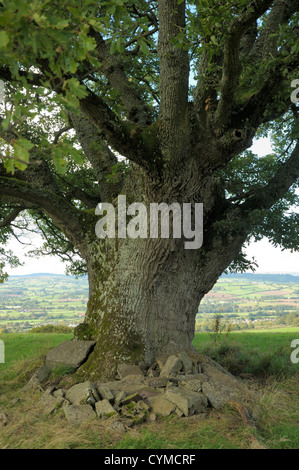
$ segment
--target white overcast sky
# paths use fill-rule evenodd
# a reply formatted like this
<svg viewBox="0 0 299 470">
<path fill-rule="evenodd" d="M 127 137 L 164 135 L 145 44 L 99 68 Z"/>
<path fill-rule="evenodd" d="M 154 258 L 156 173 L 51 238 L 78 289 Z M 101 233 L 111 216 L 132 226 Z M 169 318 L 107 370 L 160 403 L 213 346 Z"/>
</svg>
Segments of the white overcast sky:
<svg viewBox="0 0 299 470">
<path fill-rule="evenodd" d="M 258 242 L 250 244 L 246 250 L 247 253 L 250 258 L 254 257 L 259 266 L 256 271 L 258 273 L 280 273 L 299 274 L 299 253 L 292 253 L 288 250 L 283 251 L 279 248 L 275 248 L 265 239 Z M 65 270 L 65 266 L 58 257 L 49 256 L 38 259 L 29 258 L 24 256 L 28 249 L 21 245 L 16 241 L 11 241 L 9 246 L 20 259 L 25 263 L 24 266 L 12 269 L 8 267 L 7 272 L 12 275 L 16 275 L 46 272 L 51 273 L 64 274 Z M 269 139 L 261 139 L 255 143 L 252 149 L 254 152 L 261 156 L 271 153 L 271 147 Z M 34 237 L 34 241 L 38 246 L 40 242 L 38 237 Z"/>
</svg>

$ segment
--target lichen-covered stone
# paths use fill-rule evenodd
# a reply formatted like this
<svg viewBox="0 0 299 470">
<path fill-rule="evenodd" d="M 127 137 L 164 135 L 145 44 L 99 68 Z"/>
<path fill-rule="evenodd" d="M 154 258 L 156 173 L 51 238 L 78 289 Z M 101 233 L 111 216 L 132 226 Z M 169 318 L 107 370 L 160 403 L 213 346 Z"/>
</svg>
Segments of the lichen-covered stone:
<svg viewBox="0 0 299 470">
<path fill-rule="evenodd" d="M 157 396 L 148 398 L 148 402 L 152 411 L 155 415 L 160 415 L 166 417 L 168 416 L 175 411 L 176 407 L 176 405 L 172 402 L 167 399 L 163 394 Z"/>
<path fill-rule="evenodd" d="M 150 386 L 154 388 L 162 388 L 167 386 L 169 379 L 168 381 L 168 377 L 150 377 L 146 379 L 146 383 Z"/>
<path fill-rule="evenodd" d="M 125 377 L 135 375 L 139 376 L 143 376 L 144 375 L 142 371 L 139 367 L 135 365 L 125 364 L 120 364 L 117 369 L 117 372 L 120 379 L 124 379 Z"/>
<path fill-rule="evenodd" d="M 184 389 L 180 387 L 174 387 L 169 389 L 165 392 L 165 396 L 169 401 L 173 403 L 183 412 L 184 416 L 188 416 L 193 414 L 202 412 L 206 411 L 208 403 L 207 399 L 202 393 L 198 393 L 193 391 Z"/>
<path fill-rule="evenodd" d="M 84 405 L 72 405 L 64 406 L 63 409 L 65 416 L 67 420 L 70 424 L 78 426 L 85 422 L 90 420 L 96 416 L 91 405 L 86 404 Z"/>
<path fill-rule="evenodd" d="M 87 382 L 80 383 L 73 386 L 68 390 L 67 390 L 64 397 L 74 405 L 79 405 L 88 404 L 93 405 L 100 400 L 100 397 L 97 390 L 95 386 L 92 382 L 86 381 Z"/>
<path fill-rule="evenodd" d="M 181 381 L 181 378 L 179 378 L 178 383 L 180 387 L 196 392 L 201 392 L 202 390 L 202 384 L 208 381 L 208 377 L 204 374 L 198 374 L 196 375 L 191 375 L 185 376 Z"/>
<path fill-rule="evenodd" d="M 116 411 L 107 399 L 106 399 L 98 401 L 95 405 L 95 409 L 96 413 L 99 418 L 108 417 L 118 414 L 117 413 Z"/>
<path fill-rule="evenodd" d="M 38 368 L 24 388 L 24 391 L 38 389 L 44 381 L 46 381 L 50 375 L 51 371 L 51 369 L 45 364 L 44 364 Z"/>
<path fill-rule="evenodd" d="M 178 372 L 182 369 L 183 365 L 182 361 L 177 356 L 173 355 L 172 355 L 167 358 L 167 359 L 166 363 L 164 365 L 161 370 L 160 377 L 168 377 Z"/>
<path fill-rule="evenodd" d="M 218 364 L 210 359 L 207 359 L 202 365 L 204 373 L 210 379 L 202 384 L 202 392 L 208 399 L 210 403 L 214 408 L 219 409 L 225 405 L 229 401 L 242 401 L 247 398 L 251 398 L 248 390 L 241 381 L 237 379 Z"/>
<path fill-rule="evenodd" d="M 103 385 L 99 387 L 98 386 L 98 391 L 100 395 L 101 399 L 106 399 L 110 402 L 114 401 L 114 395 L 108 387 L 104 385 Z"/>
<path fill-rule="evenodd" d="M 46 357 L 46 366 L 51 369 L 53 369 L 58 366 L 66 367 L 77 368 L 86 361 L 95 344 L 95 341 L 89 341 L 69 340 L 71 341 L 66 341 L 60 344 L 51 350 L 49 352 Z"/>
</svg>

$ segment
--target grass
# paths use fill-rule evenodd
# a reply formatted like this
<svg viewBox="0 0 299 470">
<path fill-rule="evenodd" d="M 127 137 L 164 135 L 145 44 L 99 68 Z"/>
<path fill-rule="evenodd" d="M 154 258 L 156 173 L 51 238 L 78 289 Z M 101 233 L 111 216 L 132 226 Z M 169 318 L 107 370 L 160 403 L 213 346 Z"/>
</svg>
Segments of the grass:
<svg viewBox="0 0 299 470">
<path fill-rule="evenodd" d="M 5 342 L 7 364 L 0 364 L 0 414 L 4 411 L 8 418 L 8 425 L 0 430 L 0 448 L 15 449 L 214 449 L 251 449 L 260 448 L 283 449 L 295 449 L 299 447 L 298 425 L 299 421 L 298 388 L 299 364 L 290 366 L 290 342 L 297 336 L 290 332 L 272 333 L 247 333 L 232 333 L 224 340 L 213 341 L 211 335 L 207 333 L 197 334 L 193 342 L 202 353 L 208 350 L 228 368 L 238 369 L 238 373 L 249 372 L 248 385 L 256 391 L 257 399 L 251 410 L 255 426 L 245 425 L 235 408 L 228 406 L 219 412 L 214 410 L 210 414 L 181 418 L 173 415 L 167 418 L 159 418 L 153 423 L 138 424 L 123 434 L 109 428 L 113 418 L 103 421 L 95 419 L 77 428 L 68 424 L 61 409 L 51 416 L 43 416 L 39 403 L 41 392 L 25 392 L 22 387 L 27 383 L 33 372 L 43 361 L 46 351 L 62 341 L 70 339 L 70 335 L 44 334 L 1 335 Z M 278 364 L 274 361 L 278 357 Z"/>
<path fill-rule="evenodd" d="M 298 372 L 299 369 L 298 364 L 292 364 L 290 357 L 293 350 L 290 345 L 293 339 L 299 338 L 299 332 L 263 332 L 231 332 L 226 338 L 224 332 L 219 341 L 213 339 L 213 334 L 203 333 L 196 334 L 193 344 L 202 353 L 208 355 L 228 369 L 232 374 L 251 374 L 257 377 L 264 377 L 273 376 L 276 378 L 287 377 Z"/>
<path fill-rule="evenodd" d="M 0 339 L 4 342 L 5 348 L 5 363 L 0 365 L 0 372 L 10 368 L 14 362 L 45 356 L 50 349 L 56 346 L 61 342 L 72 338 L 73 334 L 41 334 L 43 333 L 27 334 L 21 333 L 19 334 L 4 334 L 0 335 Z"/>
</svg>

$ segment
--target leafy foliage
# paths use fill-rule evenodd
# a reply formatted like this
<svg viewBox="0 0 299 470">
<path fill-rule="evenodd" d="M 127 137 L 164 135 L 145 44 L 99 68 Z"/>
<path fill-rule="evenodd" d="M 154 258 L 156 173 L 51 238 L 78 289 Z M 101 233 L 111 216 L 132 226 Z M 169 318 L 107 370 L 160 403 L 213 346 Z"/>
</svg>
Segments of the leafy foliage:
<svg viewBox="0 0 299 470">
<path fill-rule="evenodd" d="M 5 81 L 6 99 L 1 108 L 0 124 L 1 176 L 12 183 L 21 182 L 23 186 L 18 185 L 19 196 L 3 194 L 1 214 L 1 240 L 3 244 L 17 231 L 8 215 L 17 213 L 19 227 L 26 231 L 32 230 L 32 220 L 45 241 L 42 253 L 56 253 L 70 263 L 70 272 L 79 273 L 84 267 L 77 258 L 78 251 L 72 238 L 73 228 L 67 229 L 58 217 L 53 221 L 53 208 L 42 202 L 41 192 L 28 196 L 24 183 L 31 185 L 31 191 L 43 189 L 45 197 L 65 214 L 69 211 L 82 227 L 90 215 L 89 211 L 103 198 L 116 196 L 136 163 L 152 171 L 164 166 L 158 131 L 163 116 L 162 103 L 167 90 L 162 88 L 162 60 L 164 54 L 160 36 L 166 20 L 162 13 L 163 3 L 150 0 L 112 0 L 101 2 L 93 0 L 67 0 L 63 2 L 44 0 L 7 0 L 0 3 L 0 78 Z M 167 45 L 169 57 L 174 57 L 177 51 L 186 51 L 192 74 L 189 87 L 189 113 L 194 152 L 199 161 L 203 152 L 200 142 L 205 138 L 206 142 L 217 141 L 213 148 L 220 151 L 221 161 L 215 165 L 211 156 L 207 173 L 212 175 L 216 187 L 220 186 L 228 212 L 237 208 L 246 212 L 246 218 L 221 217 L 212 224 L 214 233 L 229 232 L 234 235 L 246 230 L 247 239 L 267 236 L 273 244 L 298 250 L 298 213 L 291 209 L 298 204 L 296 173 L 288 186 L 268 207 L 256 205 L 248 214 L 246 208 L 265 187 L 273 194 L 272 182 L 296 150 L 298 135 L 298 107 L 290 101 L 291 80 L 298 78 L 298 45 L 297 40 L 299 7 L 297 0 L 288 6 L 282 2 L 238 0 L 192 0 L 173 2 L 173 12 L 183 8 L 184 24 L 172 33 Z M 253 137 L 271 136 L 274 152 L 261 158 L 249 150 Z M 244 270 L 254 265 L 241 252 L 230 268 Z M 16 263 L 16 258 L 8 256 L 12 263 Z M 121 153 L 126 159 L 119 159 Z"/>
</svg>

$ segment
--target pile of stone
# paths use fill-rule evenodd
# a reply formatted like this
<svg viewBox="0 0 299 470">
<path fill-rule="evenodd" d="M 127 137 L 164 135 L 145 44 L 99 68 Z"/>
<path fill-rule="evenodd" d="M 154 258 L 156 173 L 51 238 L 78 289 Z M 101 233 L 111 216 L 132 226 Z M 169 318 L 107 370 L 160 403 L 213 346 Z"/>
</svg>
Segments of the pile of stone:
<svg viewBox="0 0 299 470">
<path fill-rule="evenodd" d="M 66 418 L 71 424 L 77 425 L 87 420 L 94 418 L 103 420 L 112 417 L 114 422 L 123 429 L 136 423 L 155 420 L 157 416 L 167 416 L 175 414 L 181 417 L 186 417 L 194 414 L 207 413 L 209 409 L 214 408 L 219 409 L 228 402 L 241 402 L 249 398 L 248 391 L 242 382 L 223 369 L 219 364 L 204 356 L 199 356 L 195 359 L 183 352 L 176 355 L 172 355 L 158 361 L 146 371 L 141 370 L 138 366 L 123 364 L 118 367 L 118 380 L 102 383 L 95 383 L 88 381 L 76 384 L 67 390 L 62 388 L 50 387 L 43 392 L 40 402 L 44 414 L 51 414 L 62 408 Z M 47 363 L 39 369 L 31 380 L 31 385 L 41 383 L 41 377 L 44 381 L 50 366 Z"/>
</svg>

